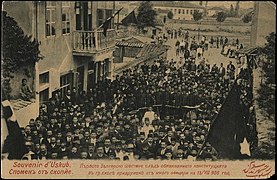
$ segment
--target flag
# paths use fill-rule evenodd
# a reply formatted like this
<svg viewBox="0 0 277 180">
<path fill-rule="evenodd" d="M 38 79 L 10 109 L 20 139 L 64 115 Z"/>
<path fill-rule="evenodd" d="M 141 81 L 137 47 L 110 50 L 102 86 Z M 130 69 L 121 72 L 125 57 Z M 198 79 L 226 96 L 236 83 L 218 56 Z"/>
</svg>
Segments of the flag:
<svg viewBox="0 0 277 180">
<path fill-rule="evenodd" d="M 107 31 L 111 23 L 112 18 L 110 17 L 109 19 L 104 22 L 102 28 L 103 26 L 103 33 L 106 38 L 107 32 Z"/>
<path fill-rule="evenodd" d="M 240 143 L 243 143 L 244 139 L 246 136 L 246 123 L 243 116 L 242 108 L 240 104 L 240 95 L 239 88 L 236 81 L 233 86 L 219 112 L 216 118 L 211 126 L 211 128 L 207 137 L 207 141 L 210 142 L 213 147 L 218 151 L 220 158 L 225 159 L 237 159 L 241 157 L 241 148 Z"/>
<path fill-rule="evenodd" d="M 25 145 L 25 140 L 20 128 L 20 127 L 17 121 L 11 105 L 9 101 L 7 100 L 6 100 L 2 102 L 2 112 L 3 114 L 1 120 L 4 121 L 3 124 L 6 124 L 7 130 L 7 136 L 5 137 L 1 136 L 5 139 L 2 148 L 2 153 L 7 153 L 8 155 L 8 159 L 12 160 L 13 159 L 21 159 L 25 153 L 29 152 L 28 151 Z M 6 133 L 1 131 L 1 135 L 5 134 Z"/>
<path fill-rule="evenodd" d="M 107 33 L 107 29 L 108 29 L 111 23 L 111 21 L 123 8 L 123 7 L 120 9 L 114 14 L 110 17 L 102 24 L 96 29 L 98 29 L 102 27 L 103 27 L 103 33 L 106 38 Z"/>
<path fill-rule="evenodd" d="M 126 26 L 129 24 L 138 24 L 137 18 L 136 18 L 134 10 L 129 14 L 122 20 L 122 24 Z"/>
</svg>

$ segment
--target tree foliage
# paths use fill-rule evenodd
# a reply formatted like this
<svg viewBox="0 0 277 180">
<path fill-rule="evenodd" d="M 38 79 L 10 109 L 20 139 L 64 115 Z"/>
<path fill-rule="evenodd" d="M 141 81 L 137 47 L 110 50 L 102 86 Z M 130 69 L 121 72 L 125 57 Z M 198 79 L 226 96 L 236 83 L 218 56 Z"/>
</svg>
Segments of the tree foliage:
<svg viewBox="0 0 277 180">
<path fill-rule="evenodd" d="M 138 25 L 141 29 L 142 28 L 149 26 L 154 26 L 154 25 L 156 21 L 156 17 L 157 13 L 156 12 L 153 8 L 153 6 L 150 1 L 144 1 L 142 2 L 141 2 L 139 7 L 138 10 L 138 17 L 137 15 Z"/>
<path fill-rule="evenodd" d="M 224 12 L 220 12 L 218 13 L 216 18 L 217 22 L 221 23 L 224 22 L 227 16 L 226 15 Z"/>
<path fill-rule="evenodd" d="M 174 16 L 172 12 L 173 11 L 169 11 L 167 14 L 168 19 L 173 19 L 173 15 Z"/>
<path fill-rule="evenodd" d="M 248 23 L 252 21 L 253 16 L 252 13 L 247 13 L 249 14 L 244 15 L 242 19 L 242 20 L 244 23 Z"/>
<path fill-rule="evenodd" d="M 258 100 L 259 106 L 267 112 L 269 116 L 275 114 L 275 91 L 276 87 L 275 78 L 275 45 L 276 35 L 275 33 L 271 33 L 270 35 L 266 37 L 267 42 L 264 48 L 259 49 L 264 57 L 262 60 L 261 66 L 263 73 L 264 78 L 263 76 L 264 81 L 261 85 L 260 89 L 258 90 L 259 96 Z"/>
<path fill-rule="evenodd" d="M 264 61 L 263 62 L 262 68 L 265 73 L 265 76 L 267 80 L 267 83 L 272 84 L 276 83 L 275 82 L 275 46 L 276 34 L 274 33 L 270 33 L 269 36 L 266 37 L 267 42 L 264 48 L 262 48 L 262 52 L 265 56 L 266 57 Z"/>
<path fill-rule="evenodd" d="M 31 65 L 35 66 L 35 63 L 41 59 L 39 48 L 39 44 L 36 40 L 32 40 L 32 37 L 25 35 L 22 29 L 18 25 L 16 21 L 11 17 L 6 14 L 8 13 L 2 10 L 2 28 L 3 34 L 1 43 L 2 51 L 2 61 L 1 59 L 2 71 L 1 82 L 3 92 L 2 93 L 4 97 L 4 95 L 8 98 L 11 91 L 10 82 L 11 78 L 13 78 L 16 70 L 21 67 Z"/>
<path fill-rule="evenodd" d="M 197 22 L 198 21 L 202 19 L 203 15 L 203 13 L 202 12 L 194 11 L 193 16 L 193 20 Z"/>
</svg>

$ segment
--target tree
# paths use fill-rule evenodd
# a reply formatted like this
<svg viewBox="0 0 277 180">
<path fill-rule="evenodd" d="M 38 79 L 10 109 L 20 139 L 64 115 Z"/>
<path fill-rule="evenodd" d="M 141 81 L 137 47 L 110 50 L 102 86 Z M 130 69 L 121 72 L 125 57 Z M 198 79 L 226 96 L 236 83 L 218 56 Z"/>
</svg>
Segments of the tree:
<svg viewBox="0 0 277 180">
<path fill-rule="evenodd" d="M 10 99 L 11 88 L 10 85 L 10 81 L 14 76 L 15 71 L 19 68 L 30 65 L 35 66 L 35 62 L 36 62 L 43 58 L 40 55 L 39 47 L 39 43 L 34 39 L 30 36 L 25 35 L 22 29 L 18 25 L 16 21 L 11 17 L 9 17 L 5 11 L 2 11 L 3 42 L 1 40 L 2 54 L 2 58 L 1 62 L 2 68 L 1 84 L 2 90 L 2 94 L 4 98 Z"/>
<path fill-rule="evenodd" d="M 252 21 L 253 16 L 252 13 L 247 13 L 249 14 L 244 15 L 242 19 L 242 20 L 244 23 L 248 23 Z"/>
<path fill-rule="evenodd" d="M 193 15 L 193 19 L 195 22 L 199 22 L 202 18 L 203 17 L 203 13 L 202 12 L 194 11 Z M 200 27 L 198 27 L 198 41 L 200 37 Z M 199 23 L 198 24 L 199 26 Z"/>
<path fill-rule="evenodd" d="M 275 115 L 275 91 L 276 87 L 275 80 L 275 45 L 276 35 L 275 33 L 271 33 L 270 35 L 266 37 L 267 42 L 265 46 L 266 47 L 261 48 L 260 51 L 262 54 L 264 58 L 261 58 L 262 60 L 261 66 L 263 74 L 264 83 L 261 84 L 260 89 L 258 89 L 258 95 L 259 93 L 258 101 L 259 107 L 265 110 L 269 116 L 274 115 Z"/>
<path fill-rule="evenodd" d="M 219 22 L 220 26 L 221 24 L 221 23 L 225 21 L 226 17 L 226 14 L 224 12 L 220 12 L 217 14 L 216 21 Z"/>
<path fill-rule="evenodd" d="M 154 25 L 156 21 L 156 16 L 157 14 L 155 10 L 154 10 L 152 5 L 150 1 L 145 1 L 141 2 L 139 7 L 138 10 L 138 17 L 137 15 L 138 24 L 139 28 L 143 29 L 145 27 L 150 26 L 154 26 Z"/>
<path fill-rule="evenodd" d="M 169 11 L 167 14 L 168 19 L 173 19 L 173 15 L 174 16 L 172 12 L 173 11 Z"/>
<path fill-rule="evenodd" d="M 194 11 L 193 16 L 193 20 L 197 22 L 202 19 L 203 15 L 203 13 L 198 11 Z"/>
</svg>

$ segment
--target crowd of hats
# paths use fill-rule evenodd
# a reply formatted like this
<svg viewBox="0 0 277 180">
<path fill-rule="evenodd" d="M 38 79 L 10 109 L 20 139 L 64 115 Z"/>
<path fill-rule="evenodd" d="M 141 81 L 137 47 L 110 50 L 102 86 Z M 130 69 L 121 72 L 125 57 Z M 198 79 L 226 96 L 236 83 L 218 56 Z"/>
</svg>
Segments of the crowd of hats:
<svg viewBox="0 0 277 180">
<path fill-rule="evenodd" d="M 203 145 L 211 123 L 215 117 L 228 93 L 233 81 L 232 79 L 218 75 L 218 72 L 211 71 L 209 64 L 201 63 L 196 67 L 195 61 L 189 59 L 181 63 L 171 60 L 158 59 L 149 67 L 146 63 L 140 67 L 135 67 L 124 72 L 113 81 L 106 80 L 98 82 L 94 88 L 90 88 L 88 92 L 77 92 L 74 87 L 72 91 L 68 90 L 64 95 L 61 91 L 53 95 L 49 102 L 41 105 L 39 115 L 35 120 L 31 119 L 29 123 L 21 132 L 25 135 L 26 145 L 30 150 L 24 158 L 39 159 L 118 159 L 124 160 L 131 159 L 188 159 L 196 157 Z M 194 117 L 183 115 L 185 111 L 170 112 L 165 106 L 170 105 L 176 107 L 200 105 L 201 105 Z M 153 118 L 130 112 L 143 107 L 151 107 L 159 104 L 159 111 L 154 114 Z"/>
</svg>

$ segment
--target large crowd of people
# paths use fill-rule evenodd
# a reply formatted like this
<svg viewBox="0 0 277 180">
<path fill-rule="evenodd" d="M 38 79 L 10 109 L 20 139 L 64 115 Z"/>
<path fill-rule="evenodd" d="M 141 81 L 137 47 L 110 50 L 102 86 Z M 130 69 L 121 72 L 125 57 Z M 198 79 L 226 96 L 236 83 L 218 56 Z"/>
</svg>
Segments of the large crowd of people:
<svg viewBox="0 0 277 180">
<path fill-rule="evenodd" d="M 235 67 L 232 62 L 225 68 L 222 62 L 219 68 L 215 63 L 212 67 L 204 58 L 203 51 L 198 50 L 198 45 L 194 43 L 186 44 L 181 42 L 178 46 L 182 45 L 182 58 L 168 60 L 160 58 L 155 60 L 153 64 L 144 63 L 140 66 L 136 66 L 125 71 L 113 81 L 106 79 L 97 83 L 95 87 L 86 91 L 68 90 L 65 95 L 58 91 L 47 103 L 41 105 L 39 115 L 36 119 L 31 119 L 28 125 L 22 131 L 29 151 L 22 159 L 105 159 L 130 160 L 161 159 L 194 160 L 198 157 L 207 160 L 216 160 L 219 154 L 206 140 L 211 124 L 218 113 L 235 79 Z M 249 94 L 242 93 L 242 102 L 246 104 Z M 194 50 L 198 53 L 190 53 Z M 251 113 L 247 111 L 249 118 Z M 190 38 L 185 35 L 186 39 Z"/>
</svg>

